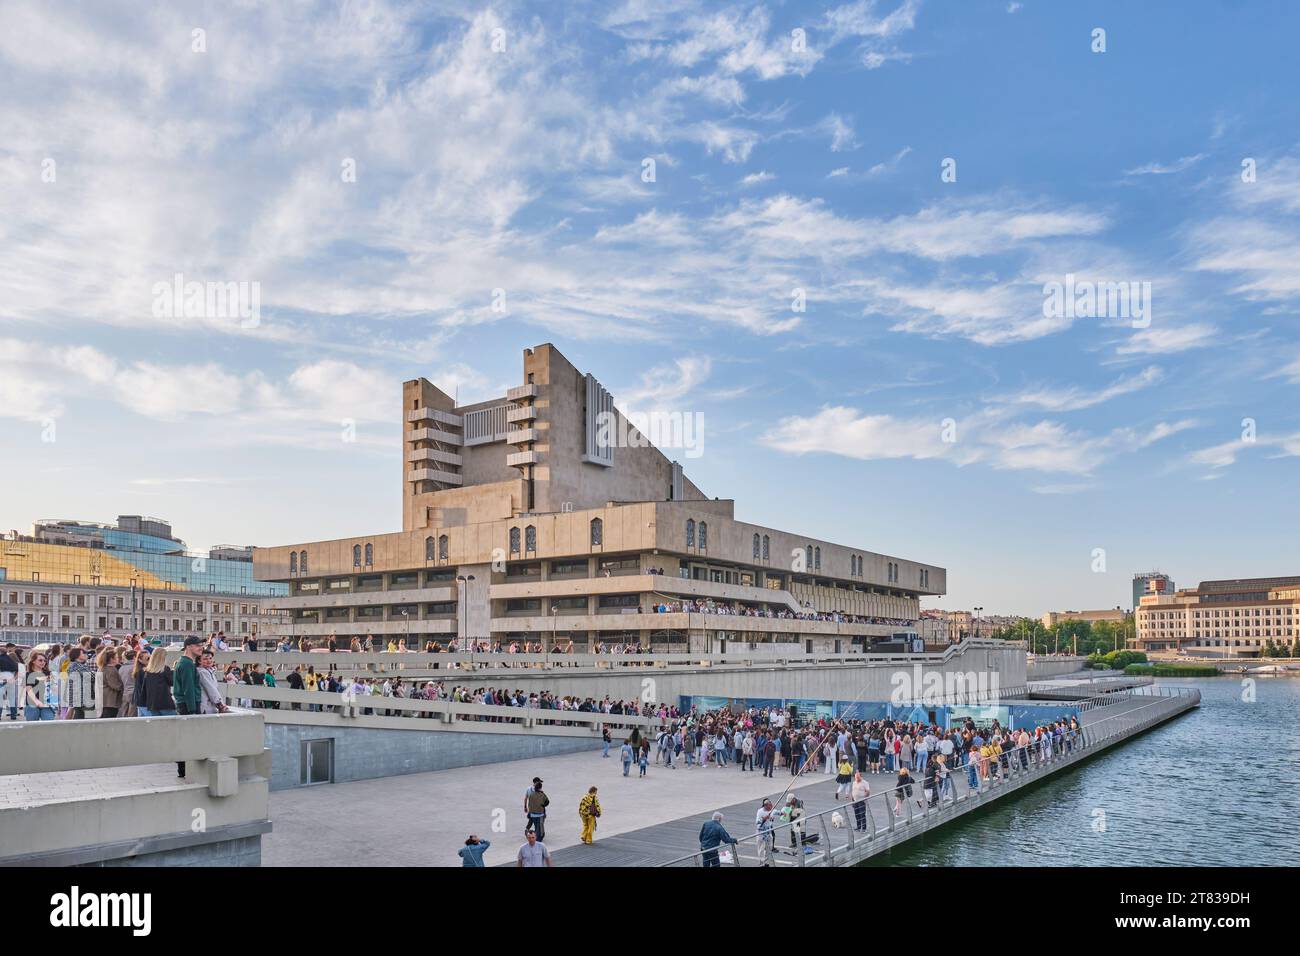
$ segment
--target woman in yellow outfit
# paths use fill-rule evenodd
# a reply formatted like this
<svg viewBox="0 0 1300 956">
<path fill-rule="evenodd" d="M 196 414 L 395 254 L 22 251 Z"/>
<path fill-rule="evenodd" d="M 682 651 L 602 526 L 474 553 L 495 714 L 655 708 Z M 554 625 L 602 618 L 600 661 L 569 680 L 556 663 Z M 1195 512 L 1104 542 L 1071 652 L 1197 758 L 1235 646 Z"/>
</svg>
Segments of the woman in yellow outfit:
<svg viewBox="0 0 1300 956">
<path fill-rule="evenodd" d="M 582 825 L 581 841 L 589 846 L 593 841 L 597 818 L 601 815 L 601 808 L 597 796 L 597 787 L 592 786 L 587 793 L 580 801 L 578 810 Z"/>
</svg>

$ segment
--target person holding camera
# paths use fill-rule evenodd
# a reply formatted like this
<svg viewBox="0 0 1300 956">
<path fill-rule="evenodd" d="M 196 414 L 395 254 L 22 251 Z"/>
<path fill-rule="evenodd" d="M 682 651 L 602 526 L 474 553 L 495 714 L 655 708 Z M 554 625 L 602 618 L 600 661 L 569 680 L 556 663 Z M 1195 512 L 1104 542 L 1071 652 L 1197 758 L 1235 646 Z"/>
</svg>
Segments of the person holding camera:
<svg viewBox="0 0 1300 956">
<path fill-rule="evenodd" d="M 472 833 L 467 839 L 464 846 L 458 851 L 463 867 L 475 867 L 484 868 L 486 865 L 483 859 L 484 855 L 491 845 L 490 841 L 481 839 Z"/>
</svg>

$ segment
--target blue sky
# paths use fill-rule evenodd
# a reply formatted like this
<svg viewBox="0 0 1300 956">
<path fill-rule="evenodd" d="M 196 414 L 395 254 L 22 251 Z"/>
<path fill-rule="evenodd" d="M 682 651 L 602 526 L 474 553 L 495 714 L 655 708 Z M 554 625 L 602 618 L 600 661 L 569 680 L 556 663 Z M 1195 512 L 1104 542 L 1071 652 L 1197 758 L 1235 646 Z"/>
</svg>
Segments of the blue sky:
<svg viewBox="0 0 1300 956">
<path fill-rule="evenodd" d="M 1206 578 L 1296 573 L 1297 458 L 1300 454 L 1300 141 L 1292 47 L 1300 12 L 1283 2 L 1095 3 L 882 0 L 829 4 L 616 3 L 326 3 L 122 5 L 0 2 L 0 450 L 0 527 L 26 529 L 35 518 L 161 514 L 193 545 L 289 542 L 396 529 L 400 524 L 399 382 L 422 374 L 465 400 L 488 399 L 519 380 L 521 349 L 548 340 L 605 382 L 623 408 L 703 413 L 704 453 L 684 464 L 706 493 L 736 498 L 739 517 L 947 566 L 950 595 L 936 605 L 1026 613 L 1127 603 L 1131 572 L 1159 566 L 1184 586 Z M 1045 287 L 1070 275 L 1085 283 L 1150 283 L 1149 321 L 1044 313 Z M 228 314 L 160 314 L 155 284 L 185 280 L 258 283 L 260 315 L 253 325 Z"/>
</svg>

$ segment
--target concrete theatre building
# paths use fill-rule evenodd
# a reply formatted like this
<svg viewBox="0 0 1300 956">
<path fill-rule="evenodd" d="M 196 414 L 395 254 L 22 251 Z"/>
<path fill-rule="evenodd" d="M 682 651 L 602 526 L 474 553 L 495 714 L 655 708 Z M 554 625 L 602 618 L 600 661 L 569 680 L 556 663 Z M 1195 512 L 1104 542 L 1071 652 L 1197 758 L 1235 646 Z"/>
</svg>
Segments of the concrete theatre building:
<svg viewBox="0 0 1300 956">
<path fill-rule="evenodd" d="M 1196 588 L 1177 591 L 1171 594 L 1149 594 L 1142 597 L 1136 612 L 1136 649 L 1159 651 L 1183 650 L 1206 656 L 1259 656 L 1269 645 L 1294 647 L 1300 635 L 1300 576 L 1203 581 Z"/>
<path fill-rule="evenodd" d="M 255 578 L 288 585 L 289 595 L 275 604 L 289 613 L 282 633 L 312 639 L 365 637 L 423 648 L 428 641 L 525 641 L 586 651 L 598 642 L 639 644 L 659 650 L 725 650 L 730 642 L 834 653 L 917 632 L 920 596 L 946 593 L 946 572 L 942 567 L 736 520 L 733 500 L 707 497 L 671 460 L 627 422 L 594 376 L 580 372 L 551 344 L 523 351 L 522 383 L 494 401 L 462 406 L 423 378 L 403 384 L 401 414 L 404 434 L 402 471 L 403 531 L 254 550 Z"/>
</svg>

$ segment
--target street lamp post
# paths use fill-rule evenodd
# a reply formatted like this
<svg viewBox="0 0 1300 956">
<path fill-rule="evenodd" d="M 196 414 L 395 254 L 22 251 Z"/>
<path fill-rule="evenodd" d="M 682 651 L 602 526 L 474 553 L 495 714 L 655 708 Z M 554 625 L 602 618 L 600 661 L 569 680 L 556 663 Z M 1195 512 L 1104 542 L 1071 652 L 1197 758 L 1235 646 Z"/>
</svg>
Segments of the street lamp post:
<svg viewBox="0 0 1300 956">
<path fill-rule="evenodd" d="M 403 608 L 402 613 L 405 625 L 405 631 L 404 646 L 409 647 L 409 608 Z"/>
<path fill-rule="evenodd" d="M 475 580 L 475 576 L 471 574 L 469 575 L 458 575 L 456 579 L 459 587 L 463 584 L 463 598 L 460 596 L 462 592 L 458 591 L 458 631 L 460 627 L 461 610 L 463 609 L 464 631 L 468 631 L 468 582 Z M 462 632 L 458 635 L 464 640 L 468 639 L 466 633 Z"/>
<path fill-rule="evenodd" d="M 552 647 L 556 646 L 557 638 L 557 625 L 556 616 L 558 609 L 558 605 L 551 605 L 550 612 L 552 619 Z M 543 653 L 547 652 L 545 648 Z"/>
</svg>

